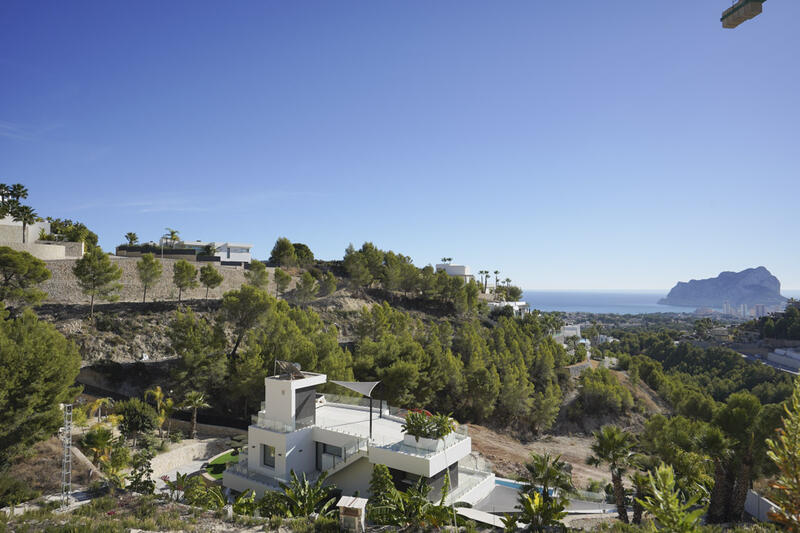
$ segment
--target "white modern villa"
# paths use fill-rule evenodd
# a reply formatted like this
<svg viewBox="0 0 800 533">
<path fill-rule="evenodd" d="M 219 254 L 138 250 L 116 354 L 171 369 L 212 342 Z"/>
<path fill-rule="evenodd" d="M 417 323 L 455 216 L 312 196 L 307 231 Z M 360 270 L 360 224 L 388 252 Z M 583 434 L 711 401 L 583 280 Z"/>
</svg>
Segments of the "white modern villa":
<svg viewBox="0 0 800 533">
<path fill-rule="evenodd" d="M 445 473 L 449 473 L 451 489 L 447 499 L 448 503 L 459 501 L 475 503 L 487 496 L 495 486 L 495 475 L 477 468 L 476 458 L 471 452 L 471 440 L 463 427 L 438 440 L 419 438 L 405 434 L 402 429 L 404 418 L 393 415 L 396 410 L 377 400 L 339 396 L 317 392 L 317 388 L 327 383 L 327 375 L 296 370 L 265 378 L 265 402 L 248 430 L 248 446 L 242 451 L 239 463 L 228 467 L 223 476 L 223 486 L 239 492 L 252 488 L 259 496 L 267 490 L 278 490 L 280 482 L 288 482 L 291 471 L 314 480 L 323 472 L 329 474 L 326 483 L 333 484 L 346 495 L 369 497 L 369 484 L 374 464 L 383 464 L 388 467 L 398 488 L 413 486 L 421 478 L 431 486 L 430 500 L 440 499 Z M 331 382 L 368 396 L 378 383 L 349 382 Z"/>
<path fill-rule="evenodd" d="M 184 249 L 190 249 L 195 251 L 201 253 L 209 247 L 214 250 L 213 255 L 219 258 L 221 265 L 242 266 L 250 263 L 252 259 L 251 254 L 252 244 L 246 243 L 207 241 L 177 241 L 173 243 L 168 237 L 162 237 L 159 242 L 160 246 L 176 247 Z"/>
<path fill-rule="evenodd" d="M 446 272 L 449 276 L 462 278 L 465 283 L 467 283 L 475 278 L 470 271 L 470 267 L 466 265 L 459 265 L 448 263 L 441 263 L 436 265 L 436 272 L 442 271 Z"/>
</svg>

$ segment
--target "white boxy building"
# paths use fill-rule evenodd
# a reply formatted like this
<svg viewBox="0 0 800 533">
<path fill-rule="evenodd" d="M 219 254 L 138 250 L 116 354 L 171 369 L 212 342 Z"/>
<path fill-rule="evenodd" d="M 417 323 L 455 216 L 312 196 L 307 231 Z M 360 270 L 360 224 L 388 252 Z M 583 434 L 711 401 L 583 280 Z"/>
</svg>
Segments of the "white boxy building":
<svg viewBox="0 0 800 533">
<path fill-rule="evenodd" d="M 471 453 L 471 439 L 462 428 L 439 440 L 421 438 L 419 442 L 402 431 L 403 418 L 389 414 L 392 410 L 376 399 L 370 408 L 370 400 L 318 393 L 316 388 L 328 382 L 325 374 L 298 372 L 265 377 L 265 402 L 248 430 L 248 445 L 242 453 L 238 464 L 230 465 L 223 475 L 223 486 L 239 492 L 252 488 L 259 497 L 267 490 L 278 490 L 280 482 L 288 482 L 292 471 L 313 480 L 323 472 L 329 473 L 326 483 L 333 484 L 346 495 L 358 494 L 369 498 L 369 484 L 374 463 L 388 466 L 399 489 L 412 486 L 422 477 L 432 488 L 429 498 L 433 500 L 440 498 L 445 472 L 449 473 L 451 488 L 447 502 L 464 501 L 475 503 L 491 492 L 495 484 L 494 474 L 475 468 L 476 462 Z"/>
</svg>

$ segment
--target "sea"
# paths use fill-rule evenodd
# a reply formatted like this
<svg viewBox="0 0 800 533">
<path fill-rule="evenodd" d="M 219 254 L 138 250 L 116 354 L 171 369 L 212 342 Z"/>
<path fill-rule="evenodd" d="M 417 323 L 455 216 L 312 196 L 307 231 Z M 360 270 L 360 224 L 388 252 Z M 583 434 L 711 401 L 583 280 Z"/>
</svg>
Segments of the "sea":
<svg viewBox="0 0 800 533">
<path fill-rule="evenodd" d="M 545 311 L 578 312 L 605 314 L 691 313 L 695 311 L 695 307 L 683 307 L 664 305 L 656 303 L 667 294 L 669 290 L 657 291 L 524 291 L 522 299 L 529 304 L 530 308 Z M 800 299 L 800 290 L 785 290 L 781 293 L 788 298 Z"/>
</svg>

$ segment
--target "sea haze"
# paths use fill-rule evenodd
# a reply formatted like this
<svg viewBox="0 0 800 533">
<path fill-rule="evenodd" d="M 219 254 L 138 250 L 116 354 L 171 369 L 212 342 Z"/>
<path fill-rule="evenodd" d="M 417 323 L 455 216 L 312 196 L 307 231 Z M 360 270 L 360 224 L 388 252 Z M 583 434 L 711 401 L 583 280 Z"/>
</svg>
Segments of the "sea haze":
<svg viewBox="0 0 800 533">
<path fill-rule="evenodd" d="M 545 311 L 580 312 L 604 314 L 604 313 L 627 314 L 667 313 L 693 313 L 695 307 L 683 307 L 664 305 L 658 305 L 658 300 L 665 296 L 669 291 L 523 291 L 523 300 L 529 304 L 530 308 Z M 781 293 L 787 297 L 800 298 L 800 291 L 790 290 L 785 290 Z"/>
</svg>

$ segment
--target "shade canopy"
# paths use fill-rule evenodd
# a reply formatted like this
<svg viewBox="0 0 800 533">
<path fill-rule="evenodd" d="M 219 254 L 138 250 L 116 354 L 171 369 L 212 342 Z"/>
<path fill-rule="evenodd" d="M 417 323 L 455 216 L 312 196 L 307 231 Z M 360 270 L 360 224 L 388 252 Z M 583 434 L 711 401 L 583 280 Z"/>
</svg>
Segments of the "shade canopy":
<svg viewBox="0 0 800 533">
<path fill-rule="evenodd" d="M 357 382 L 335 381 L 331 380 L 331 384 L 332 383 L 342 386 L 370 398 L 374 389 L 381 381 L 371 382 Z"/>
</svg>

